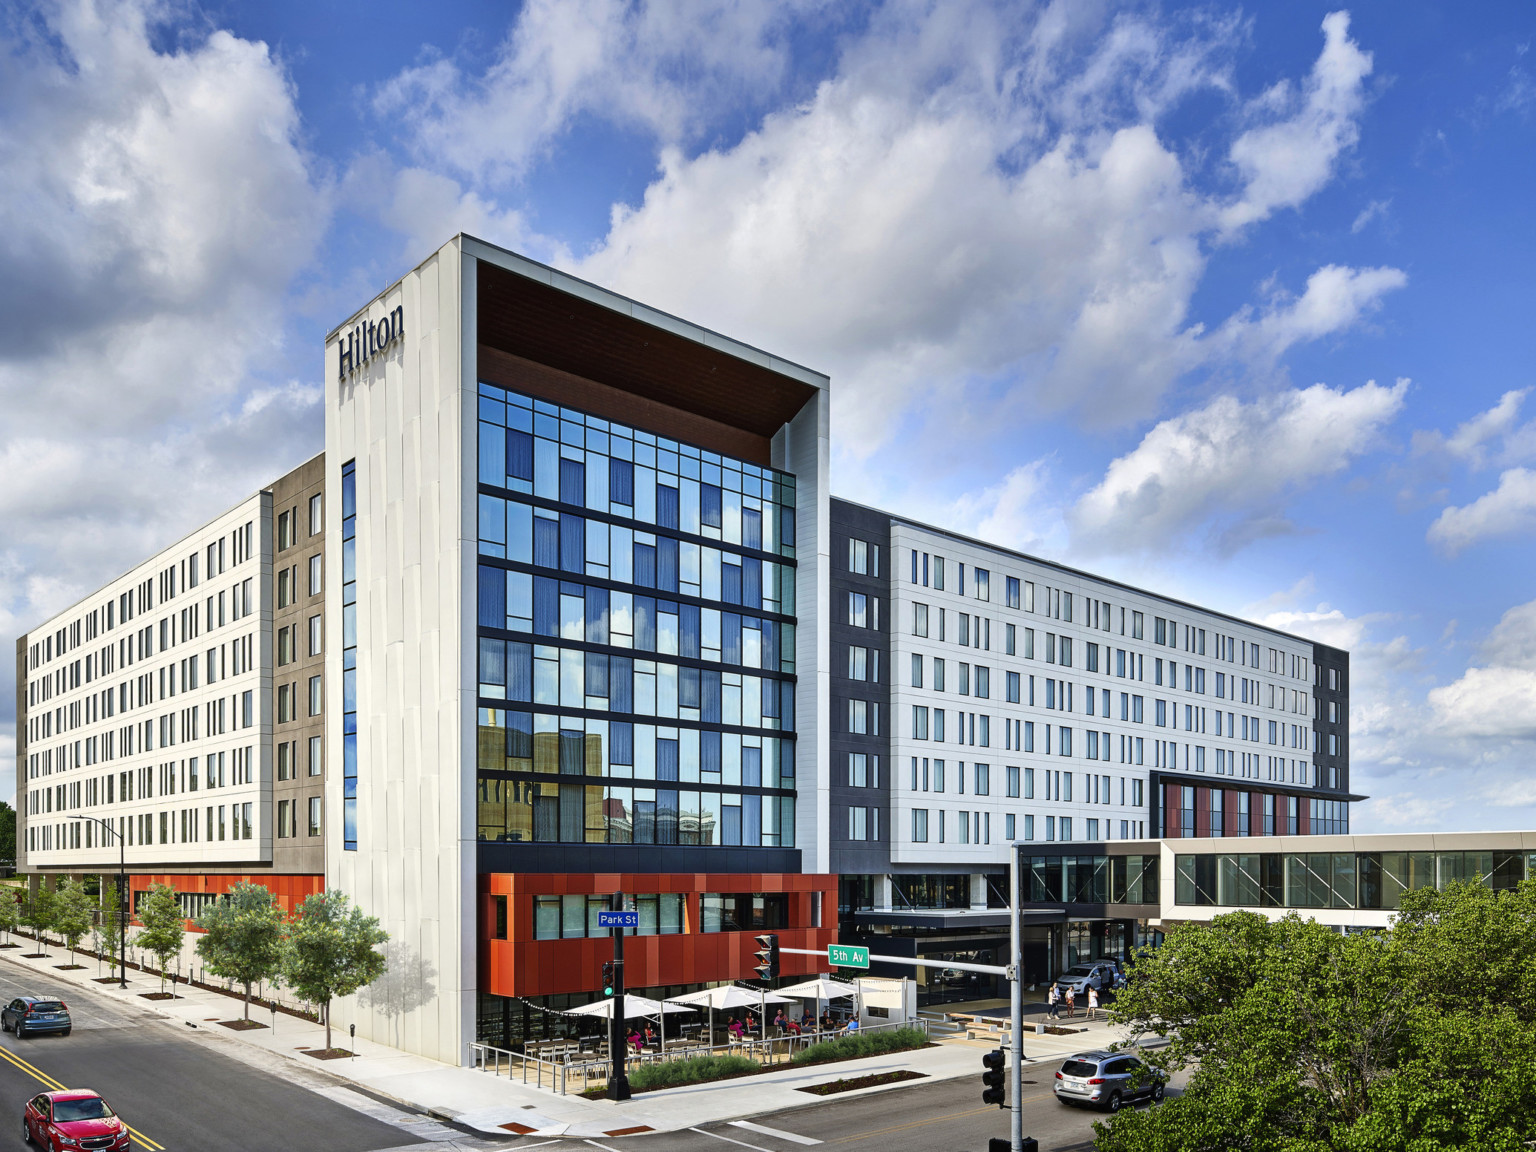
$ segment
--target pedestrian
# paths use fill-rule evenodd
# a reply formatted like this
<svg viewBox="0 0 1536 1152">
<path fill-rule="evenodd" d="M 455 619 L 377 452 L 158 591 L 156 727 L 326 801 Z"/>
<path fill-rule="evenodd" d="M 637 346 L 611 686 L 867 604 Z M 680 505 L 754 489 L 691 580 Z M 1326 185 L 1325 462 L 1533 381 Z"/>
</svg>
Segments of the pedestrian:
<svg viewBox="0 0 1536 1152">
<path fill-rule="evenodd" d="M 1049 1008 L 1048 1015 L 1050 1019 L 1059 1019 L 1061 994 L 1058 984 L 1052 983 L 1048 992 L 1048 1002 Z"/>
<path fill-rule="evenodd" d="M 1087 1019 L 1094 1020 L 1097 1018 L 1097 1011 L 1100 1005 L 1099 998 L 1099 994 L 1097 988 L 1090 986 L 1088 992 Z"/>
<path fill-rule="evenodd" d="M 1070 985 L 1066 989 L 1065 997 L 1068 1019 L 1075 1019 L 1075 987 Z"/>
</svg>

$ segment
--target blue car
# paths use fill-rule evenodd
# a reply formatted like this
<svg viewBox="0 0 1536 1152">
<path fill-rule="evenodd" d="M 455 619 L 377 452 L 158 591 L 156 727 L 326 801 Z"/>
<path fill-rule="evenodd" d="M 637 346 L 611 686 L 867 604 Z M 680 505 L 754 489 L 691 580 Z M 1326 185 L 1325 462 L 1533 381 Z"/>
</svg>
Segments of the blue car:
<svg viewBox="0 0 1536 1152">
<path fill-rule="evenodd" d="M 66 1036 L 70 1034 L 72 1024 L 66 1004 L 58 999 L 25 996 L 15 998 L 0 1011 L 0 1031 L 11 1031 L 19 1038 L 36 1034 L 56 1032 Z"/>
</svg>

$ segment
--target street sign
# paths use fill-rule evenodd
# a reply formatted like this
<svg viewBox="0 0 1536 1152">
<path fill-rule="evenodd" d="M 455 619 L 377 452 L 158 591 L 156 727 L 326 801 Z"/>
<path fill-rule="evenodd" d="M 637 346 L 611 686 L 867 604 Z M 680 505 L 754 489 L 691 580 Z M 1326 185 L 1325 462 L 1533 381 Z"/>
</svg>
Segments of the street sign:
<svg viewBox="0 0 1536 1152">
<path fill-rule="evenodd" d="M 598 911 L 598 928 L 639 928 L 639 915 L 638 910 L 624 910 L 622 911 Z"/>
<path fill-rule="evenodd" d="M 869 956 L 869 949 L 865 947 L 838 945 L 834 944 L 828 946 L 828 960 L 830 964 L 837 966 L 868 969 L 870 965 Z"/>
</svg>

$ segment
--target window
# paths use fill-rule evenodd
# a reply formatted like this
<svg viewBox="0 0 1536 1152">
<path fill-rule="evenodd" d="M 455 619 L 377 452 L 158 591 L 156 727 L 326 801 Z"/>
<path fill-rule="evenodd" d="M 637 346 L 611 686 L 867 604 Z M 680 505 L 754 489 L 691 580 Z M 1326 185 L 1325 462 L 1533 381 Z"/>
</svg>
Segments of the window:
<svg viewBox="0 0 1536 1152">
<path fill-rule="evenodd" d="M 858 646 L 850 646 L 848 653 L 848 677 L 855 680 L 866 681 L 878 681 L 878 651 Z"/>
<path fill-rule="evenodd" d="M 849 571 L 856 574 L 879 577 L 879 546 L 860 540 L 849 538 Z"/>
<path fill-rule="evenodd" d="M 1144 625 L 1143 612 L 1132 611 L 1132 638 L 1137 639 L 1143 639 Z"/>
<path fill-rule="evenodd" d="M 911 686 L 919 688 L 924 687 L 923 662 L 923 655 L 914 652 L 911 656 Z"/>
<path fill-rule="evenodd" d="M 276 768 L 277 780 L 284 781 L 293 778 L 294 773 L 292 761 L 292 750 L 294 746 L 287 742 L 277 744 L 277 763 Z"/>
<path fill-rule="evenodd" d="M 1006 700 L 1011 703 L 1020 704 L 1021 678 L 1019 673 L 1008 671 L 1006 675 Z"/>
<path fill-rule="evenodd" d="M 308 655 L 313 656 L 321 655 L 323 630 L 321 615 L 317 614 L 309 617 L 309 648 Z"/>
<path fill-rule="evenodd" d="M 933 660 L 933 690 L 941 692 L 946 691 L 946 663 L 944 659 L 936 657 Z"/>
<path fill-rule="evenodd" d="M 871 756 L 861 753 L 849 753 L 849 785 L 855 787 L 878 786 L 878 756 Z"/>
<path fill-rule="evenodd" d="M 1005 815 L 1005 831 L 1004 835 L 1006 840 L 1011 841 L 1015 839 L 1015 816 L 1011 813 Z"/>
<path fill-rule="evenodd" d="M 929 616 L 928 605 L 920 603 L 913 603 L 913 636 L 927 637 L 929 633 Z"/>
<path fill-rule="evenodd" d="M 323 699 L 322 684 L 322 677 L 318 675 L 309 678 L 309 716 L 321 716 Z"/>
<path fill-rule="evenodd" d="M 1006 767 L 1005 776 L 1006 795 L 1011 798 L 1018 798 L 1020 794 L 1020 767 L 1011 765 Z"/>
<path fill-rule="evenodd" d="M 989 570 L 977 567 L 973 569 L 973 581 L 975 598 L 982 601 L 989 601 Z"/>
<path fill-rule="evenodd" d="M 323 766 L 323 738 L 317 735 L 309 738 L 308 747 L 308 775 L 314 777 L 322 774 Z"/>
<path fill-rule="evenodd" d="M 927 740 L 929 736 L 929 707 L 913 705 L 912 714 L 912 735 L 913 739 Z"/>
<path fill-rule="evenodd" d="M 879 840 L 879 809 L 872 807 L 849 807 L 849 828 L 848 839 L 855 841 Z"/>
<path fill-rule="evenodd" d="M 293 800 L 280 800 L 277 805 L 277 822 L 276 837 L 283 839 L 289 838 L 294 835 Z"/>
<path fill-rule="evenodd" d="M 974 794 L 978 796 L 986 796 L 990 794 L 990 768 L 988 764 L 976 763 L 974 767 Z"/>
<path fill-rule="evenodd" d="M 911 838 L 914 843 L 926 843 L 928 839 L 928 809 L 912 809 L 912 834 Z"/>
<path fill-rule="evenodd" d="M 308 506 L 308 534 L 312 536 L 318 534 L 323 529 L 322 506 L 322 494 L 315 494 L 310 498 Z"/>
<path fill-rule="evenodd" d="M 849 732 L 855 734 L 879 734 L 879 703 L 860 700 L 849 700 Z"/>
<path fill-rule="evenodd" d="M 878 627 L 878 616 L 873 598 L 861 593 L 850 591 L 848 605 L 848 624 L 857 627 Z"/>
<path fill-rule="evenodd" d="M 321 594 L 322 590 L 322 554 L 318 553 L 310 557 L 309 564 L 309 574 L 308 595 L 313 596 Z"/>
<path fill-rule="evenodd" d="M 277 547 L 278 551 L 284 550 L 292 545 L 294 541 L 293 520 L 293 513 L 284 510 L 278 517 Z"/>
<path fill-rule="evenodd" d="M 1005 601 L 1006 607 L 1016 609 L 1020 608 L 1021 595 L 1019 579 L 1014 577 L 1005 577 Z"/>
</svg>

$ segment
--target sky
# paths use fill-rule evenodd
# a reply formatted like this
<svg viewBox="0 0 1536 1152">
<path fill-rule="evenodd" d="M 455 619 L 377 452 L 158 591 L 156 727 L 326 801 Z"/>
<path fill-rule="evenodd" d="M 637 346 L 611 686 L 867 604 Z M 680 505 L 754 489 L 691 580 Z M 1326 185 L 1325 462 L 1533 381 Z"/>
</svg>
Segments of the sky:
<svg viewBox="0 0 1536 1152">
<path fill-rule="evenodd" d="M 1536 828 L 1536 591 L 1529 577 L 1536 526 L 1536 229 L 1536 9 L 1525 3 L 1381 2 L 1347 9 L 1300 0 L 1249 5 L 761 0 L 374 3 L 24 0 L 0 7 L 0 636 L 17 636 L 321 449 L 323 335 L 458 231 L 467 231 L 831 375 L 834 492 L 1346 648 L 1352 655 L 1353 831 Z M 0 797 L 14 793 L 15 680 L 0 661 Z"/>
</svg>

